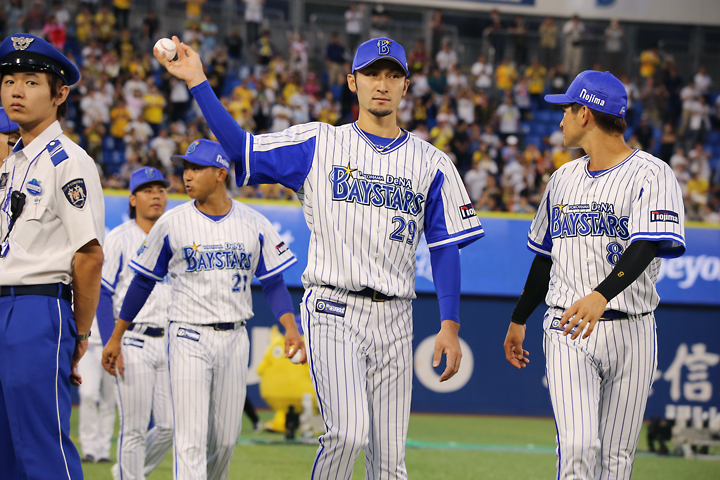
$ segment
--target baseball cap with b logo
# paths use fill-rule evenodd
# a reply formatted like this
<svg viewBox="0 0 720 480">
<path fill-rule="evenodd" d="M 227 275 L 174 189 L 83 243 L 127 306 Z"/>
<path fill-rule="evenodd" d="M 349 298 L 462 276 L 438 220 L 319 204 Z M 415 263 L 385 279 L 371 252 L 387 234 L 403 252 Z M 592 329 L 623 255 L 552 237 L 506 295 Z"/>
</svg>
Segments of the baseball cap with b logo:
<svg viewBox="0 0 720 480">
<path fill-rule="evenodd" d="M 405 50 L 398 42 L 385 37 L 378 37 L 367 41 L 361 44 L 358 48 L 354 57 L 352 67 L 352 72 L 365 68 L 376 61 L 385 59 L 393 61 L 399 64 L 407 76 L 409 75 Z"/>
<path fill-rule="evenodd" d="M 586 106 L 590 109 L 618 117 L 624 117 L 627 109 L 627 92 L 621 81 L 608 72 L 584 71 L 577 75 L 565 94 L 545 95 L 545 99 L 548 103 L 557 104 L 565 104 L 578 103 Z"/>
<path fill-rule="evenodd" d="M 175 155 L 171 156 L 171 161 L 176 164 L 181 165 L 186 161 L 198 165 L 229 169 L 230 165 L 229 159 L 219 143 L 205 139 L 199 139 L 192 142 L 189 146 L 185 155 Z"/>
<path fill-rule="evenodd" d="M 172 184 L 163 175 L 159 170 L 151 167 L 144 167 L 132 173 L 129 184 L 129 191 L 133 194 L 141 187 L 148 184 L 160 184 L 167 188 Z"/>
</svg>

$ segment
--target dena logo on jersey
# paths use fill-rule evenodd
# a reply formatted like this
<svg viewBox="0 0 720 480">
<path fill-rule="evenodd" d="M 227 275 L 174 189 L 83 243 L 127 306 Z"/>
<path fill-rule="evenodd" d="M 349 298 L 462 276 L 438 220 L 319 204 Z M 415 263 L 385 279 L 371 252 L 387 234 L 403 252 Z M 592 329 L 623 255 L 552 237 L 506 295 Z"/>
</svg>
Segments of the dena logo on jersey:
<svg viewBox="0 0 720 480">
<path fill-rule="evenodd" d="M 675 212 L 667 210 L 654 210 L 650 212 L 650 222 L 670 222 L 674 223 L 679 224 L 679 215 Z"/>
</svg>

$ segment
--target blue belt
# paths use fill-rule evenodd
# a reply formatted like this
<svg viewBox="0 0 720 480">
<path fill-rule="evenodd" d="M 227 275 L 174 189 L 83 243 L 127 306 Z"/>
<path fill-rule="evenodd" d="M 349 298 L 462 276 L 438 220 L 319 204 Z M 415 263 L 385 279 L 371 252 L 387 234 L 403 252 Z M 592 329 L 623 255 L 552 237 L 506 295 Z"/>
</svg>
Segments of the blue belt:
<svg viewBox="0 0 720 480">
<path fill-rule="evenodd" d="M 55 283 L 51 284 L 31 285 L 7 286 L 0 286 L 0 297 L 9 296 L 13 296 L 36 295 L 54 297 L 63 299 L 69 302 L 72 302 L 72 287 L 61 283 Z"/>
<path fill-rule="evenodd" d="M 145 335 L 156 338 L 164 336 L 164 328 L 154 327 L 149 326 L 142 329 L 142 325 L 132 323 L 128 328 L 129 331 L 139 330 L 137 333 Z"/>
</svg>

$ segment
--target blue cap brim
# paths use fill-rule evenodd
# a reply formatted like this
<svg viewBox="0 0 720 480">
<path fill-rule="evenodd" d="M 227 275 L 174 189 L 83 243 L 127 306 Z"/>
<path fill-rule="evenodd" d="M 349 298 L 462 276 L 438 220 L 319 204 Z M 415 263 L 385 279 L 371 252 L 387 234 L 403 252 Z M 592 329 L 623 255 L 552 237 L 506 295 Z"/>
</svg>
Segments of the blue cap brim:
<svg viewBox="0 0 720 480">
<path fill-rule="evenodd" d="M 364 64 L 356 66 L 353 72 L 361 70 L 378 61 L 383 60 L 389 60 L 393 61 L 399 65 L 404 72 L 405 72 L 406 76 L 409 76 L 409 73 L 405 66 L 400 61 L 393 57 L 388 55 L 383 57 L 373 59 L 369 61 Z"/>
<path fill-rule="evenodd" d="M 545 95 L 544 98 L 545 101 L 552 104 L 568 104 L 575 103 L 575 101 L 571 99 L 568 95 L 564 94 L 552 94 L 550 95 Z"/>
<path fill-rule="evenodd" d="M 174 155 L 170 157 L 172 163 L 178 165 L 183 166 L 185 160 L 186 161 L 196 165 L 212 167 L 225 168 L 227 167 L 221 166 L 213 162 L 203 162 L 200 158 L 186 155 Z"/>
<path fill-rule="evenodd" d="M 149 184 L 160 184 L 164 185 L 165 188 L 169 188 L 171 184 L 171 182 L 166 179 L 148 179 L 148 180 L 139 184 L 135 186 L 134 187 L 131 191 L 132 194 L 135 194 L 136 191 L 142 187 Z"/>
</svg>

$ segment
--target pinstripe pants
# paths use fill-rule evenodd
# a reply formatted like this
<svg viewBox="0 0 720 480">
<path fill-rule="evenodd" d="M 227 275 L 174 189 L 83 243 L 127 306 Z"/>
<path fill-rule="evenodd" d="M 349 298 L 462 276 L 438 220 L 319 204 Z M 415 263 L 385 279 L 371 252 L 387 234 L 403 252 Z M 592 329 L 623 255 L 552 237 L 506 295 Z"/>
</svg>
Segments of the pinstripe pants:
<svg viewBox="0 0 720 480">
<path fill-rule="evenodd" d="M 657 344 L 654 314 L 630 316 L 628 320 L 599 321 L 589 338 L 574 340 L 551 327 L 553 319 L 561 317 L 563 310 L 550 308 L 544 318 L 544 345 L 547 380 L 557 428 L 557 478 L 565 480 L 602 480 L 606 479 L 621 480 L 630 478 L 645 409 L 657 362 L 656 350 Z"/>
<path fill-rule="evenodd" d="M 174 479 L 179 480 L 211 480 L 227 478 L 231 458 L 241 431 L 243 409 L 245 400 L 249 357 L 249 341 L 245 327 L 230 331 L 216 331 L 212 327 L 175 322 L 170 322 L 168 330 L 168 354 L 172 403 L 175 429 L 173 442 L 174 456 Z"/>
<path fill-rule="evenodd" d="M 366 479 L 406 479 L 405 448 L 410 409 L 412 382 L 412 306 L 410 300 L 398 299 L 382 302 L 374 302 L 369 298 L 348 294 L 345 290 L 318 287 L 306 290 L 301 311 L 312 378 L 327 431 L 321 438 L 311 476 L 312 480 L 329 479 L 351 479 L 353 466 L 361 451 L 365 450 Z M 347 306 L 343 317 L 318 311 L 317 302 L 324 300 Z"/>
</svg>

